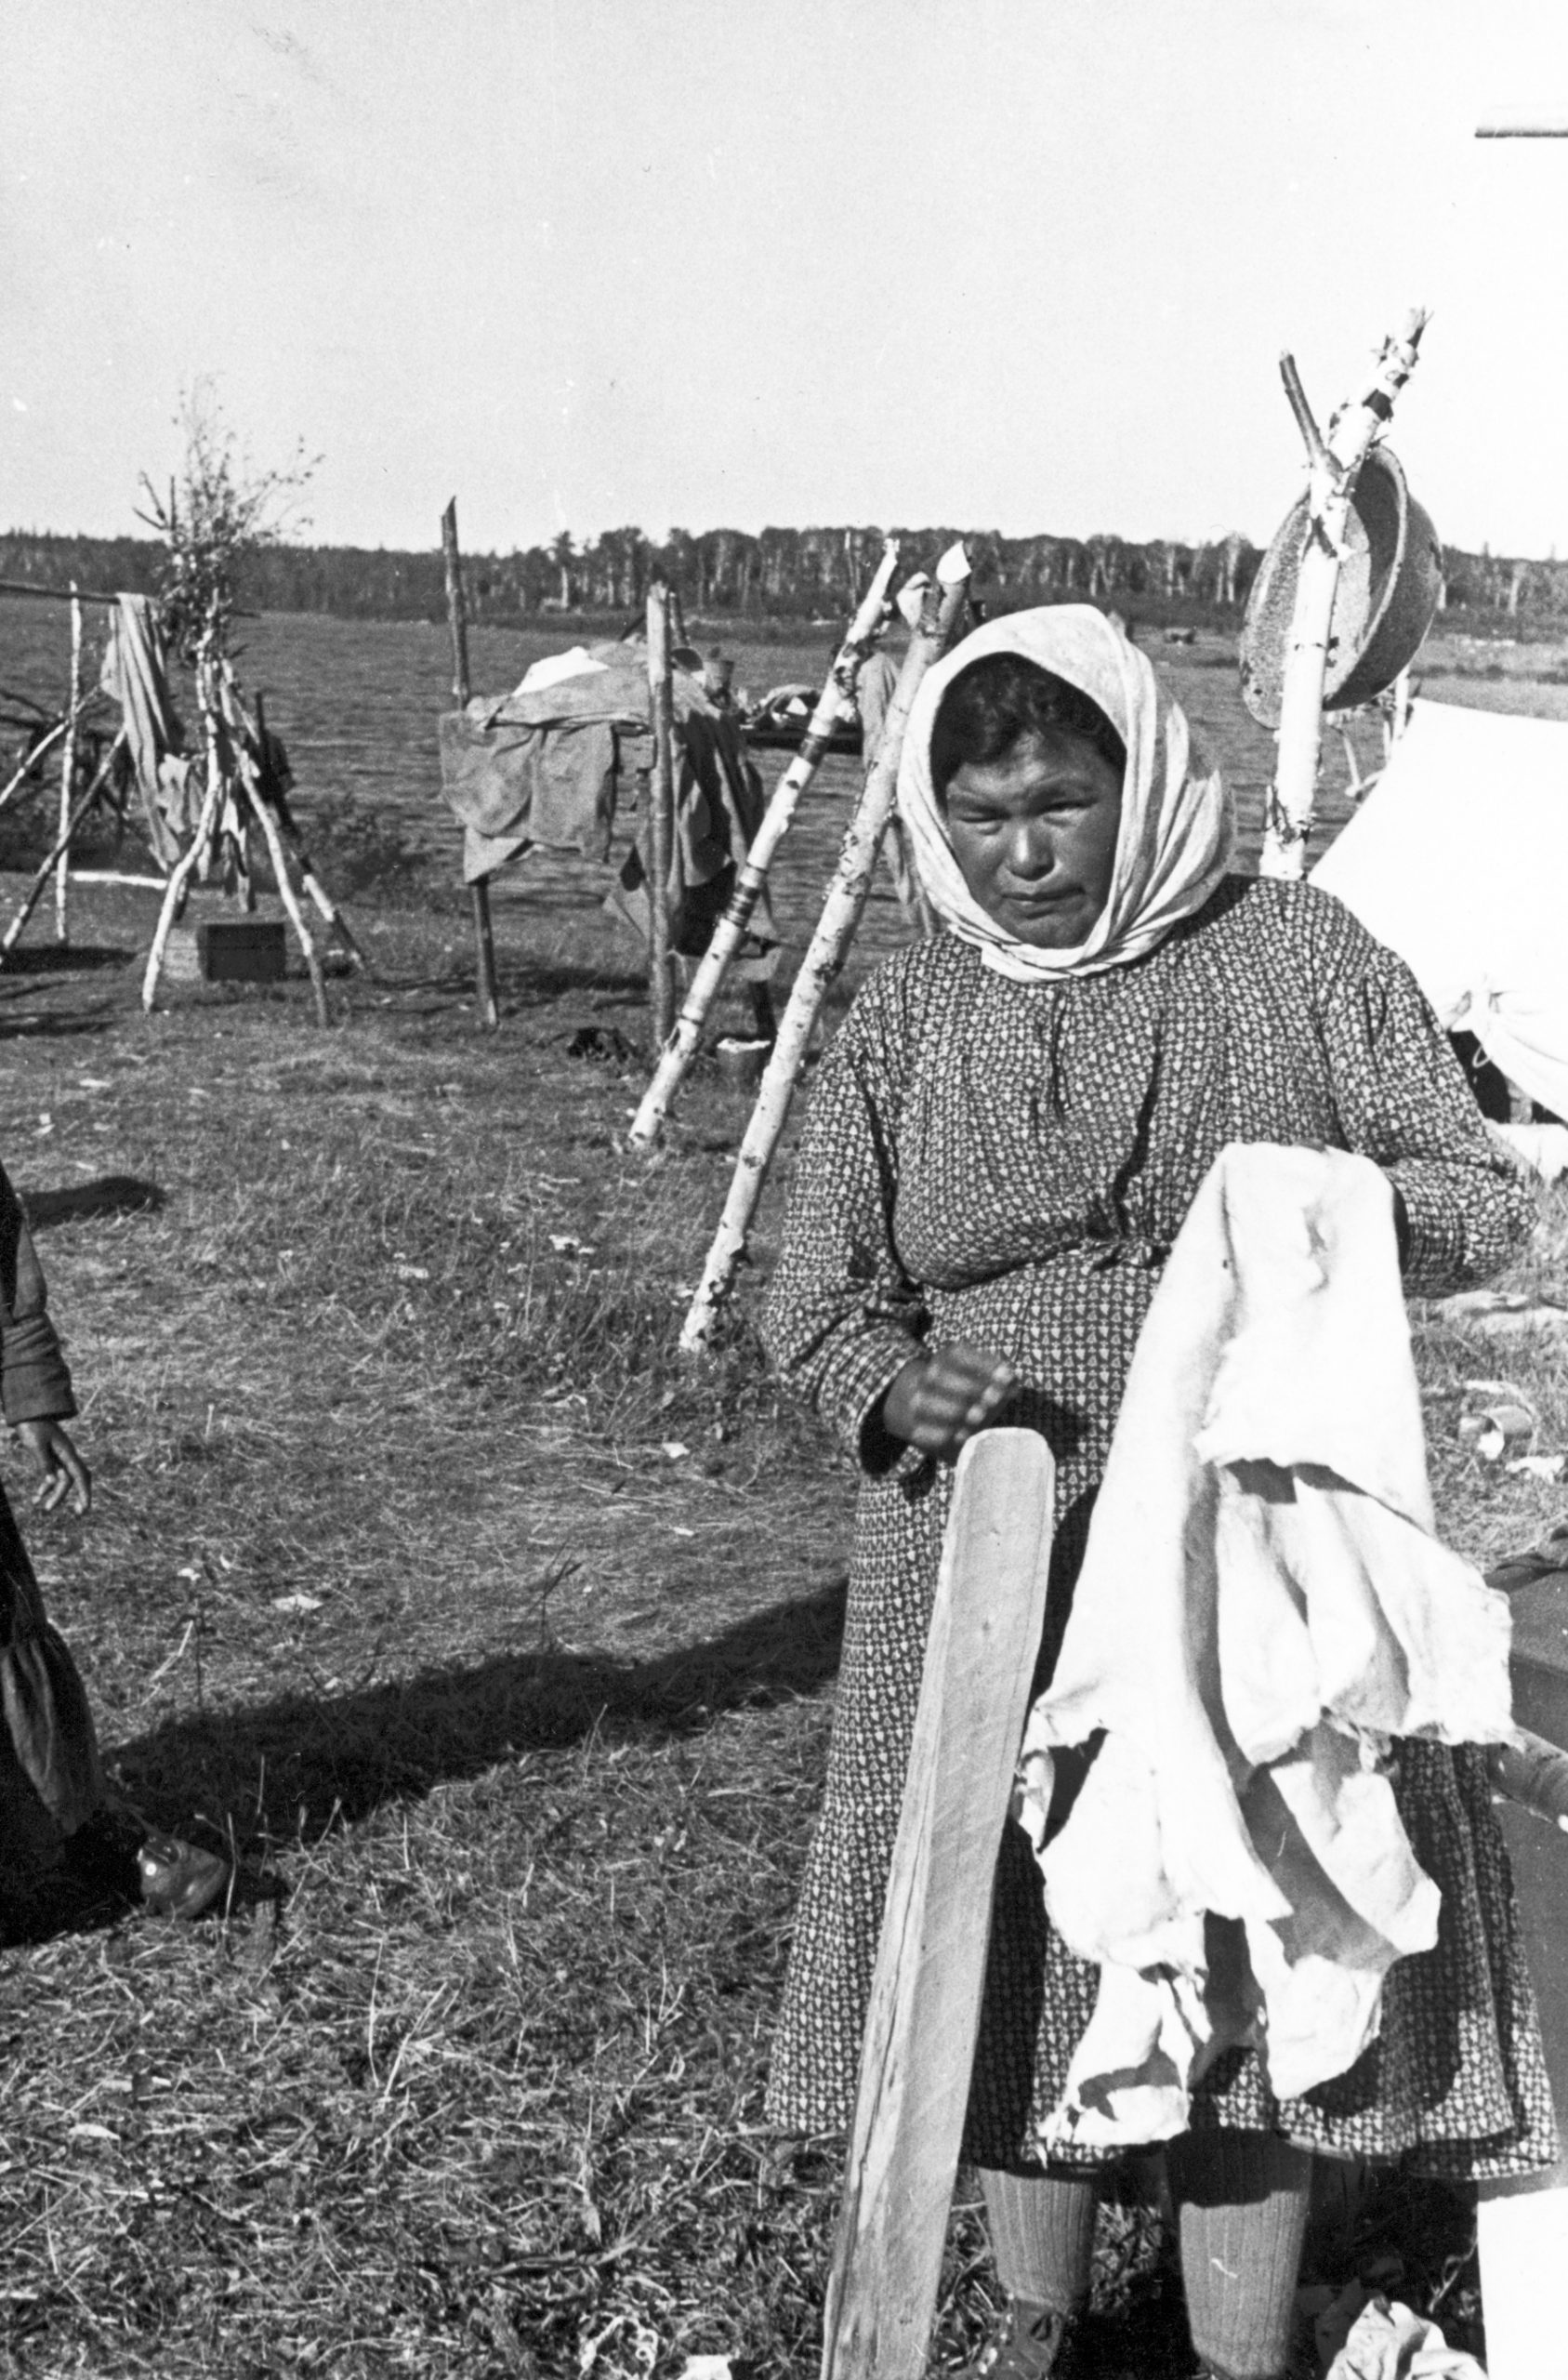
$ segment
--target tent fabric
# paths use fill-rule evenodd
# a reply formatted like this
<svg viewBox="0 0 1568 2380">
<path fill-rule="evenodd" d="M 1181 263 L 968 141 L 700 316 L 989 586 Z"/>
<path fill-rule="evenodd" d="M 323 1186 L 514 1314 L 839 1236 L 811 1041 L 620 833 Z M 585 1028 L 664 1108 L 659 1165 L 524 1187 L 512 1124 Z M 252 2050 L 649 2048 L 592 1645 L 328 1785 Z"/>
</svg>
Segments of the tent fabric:
<svg viewBox="0 0 1568 2380">
<path fill-rule="evenodd" d="M 1562 910 L 1568 878 L 1568 724 L 1420 700 L 1377 785 L 1311 873 L 1312 883 L 1340 899 L 1371 932 L 1407 962 L 1445 1028 L 1473 1033 L 1491 1060 L 1530 1097 L 1560 1117 L 1568 1117 L 1568 937 Z"/>
<path fill-rule="evenodd" d="M 1175 2135 L 1189 2122 L 1191 2084 L 1225 2046 L 1256 2046 L 1277 2098 L 1297 2098 L 1349 2069 L 1378 2031 L 1383 1977 L 1395 1960 L 1433 1946 L 1441 1896 L 1405 1835 L 1388 1770 L 1392 1739 L 1496 1742 L 1510 1735 L 1508 1602 L 1435 1536 L 1388 1176 L 1364 1157 L 1341 1151 L 1232 1144 L 1210 1169 L 1177 1238 L 1135 1353 L 1057 1663 L 1024 1732 L 1020 1816 L 1034 1844 L 1052 1923 L 1073 1950 L 1100 1964 L 1100 1993 L 1045 2141 L 1113 2148 Z M 1053 1827 L 1057 1765 L 1080 1779 L 1065 1818 Z"/>
</svg>

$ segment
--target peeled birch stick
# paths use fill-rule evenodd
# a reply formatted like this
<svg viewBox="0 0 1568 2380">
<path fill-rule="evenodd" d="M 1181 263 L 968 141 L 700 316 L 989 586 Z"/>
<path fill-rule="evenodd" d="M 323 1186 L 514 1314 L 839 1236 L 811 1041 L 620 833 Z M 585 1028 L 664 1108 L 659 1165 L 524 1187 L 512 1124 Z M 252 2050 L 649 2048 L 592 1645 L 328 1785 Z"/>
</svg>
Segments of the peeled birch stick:
<svg viewBox="0 0 1568 2380">
<path fill-rule="evenodd" d="M 1292 357 L 1281 358 L 1286 389 L 1309 451 L 1309 519 L 1284 670 L 1275 782 L 1268 797 L 1259 874 L 1296 880 L 1304 873 L 1305 846 L 1314 809 L 1328 643 L 1351 504 L 1362 461 L 1391 415 L 1393 401 L 1415 368 L 1426 314 L 1412 311 L 1400 336 L 1385 339 L 1370 385 L 1338 416 L 1324 442 L 1307 406 Z"/>
<path fill-rule="evenodd" d="M 326 1028 L 330 1021 L 323 976 L 320 958 L 298 905 L 289 874 L 281 834 L 270 803 L 253 791 L 251 804 L 266 840 L 278 892 L 300 945 L 310 979 L 318 1024 Z"/>
<path fill-rule="evenodd" d="M 170 932 L 190 880 L 213 833 L 223 791 L 222 777 L 216 768 L 209 770 L 207 788 L 192 836 L 185 851 L 181 853 L 168 878 L 145 970 L 141 998 L 144 1011 L 151 1013 L 154 1005 L 157 985 Z"/>
<path fill-rule="evenodd" d="M 627 1135 L 631 1144 L 646 1148 L 657 1140 L 699 1044 L 702 1029 L 750 922 L 774 857 L 801 799 L 818 771 L 836 726 L 850 713 L 855 675 L 877 625 L 899 556 L 897 542 L 888 539 L 881 561 L 831 668 L 798 750 L 775 787 L 728 904 L 694 976 L 685 1002 Z"/>
<path fill-rule="evenodd" d="M 365 955 L 344 918 L 318 878 L 298 827 L 285 800 L 273 796 L 273 807 L 279 829 L 300 874 L 301 886 L 331 931 L 338 935 L 355 966 L 369 972 Z M 267 736 L 263 696 L 259 689 L 254 696 L 258 773 L 266 762 Z"/>
<path fill-rule="evenodd" d="M 62 944 L 68 940 L 67 907 L 70 863 L 71 815 L 76 751 L 75 723 L 82 701 L 81 677 L 82 673 L 83 612 L 74 580 L 71 581 L 71 678 L 66 736 L 61 759 L 59 825 L 59 854 L 56 868 L 56 939 Z"/>
<path fill-rule="evenodd" d="M 867 899 L 880 842 L 893 811 L 904 729 L 920 682 L 942 651 L 963 610 L 970 566 L 961 543 L 943 555 L 904 659 L 887 718 L 882 746 L 844 839 L 840 858 L 815 932 L 795 983 L 739 1155 L 726 1207 L 680 1335 L 682 1354 L 704 1351 L 744 1256 L 748 1231 L 784 1125 L 810 1038 L 827 989 L 838 972 Z"/>
<path fill-rule="evenodd" d="M 0 811 L 7 806 L 31 775 L 34 774 L 52 749 L 73 727 L 75 719 L 86 703 L 85 699 L 53 725 L 31 749 L 0 792 Z"/>
<path fill-rule="evenodd" d="M 370 972 L 368 959 L 347 920 L 321 882 L 292 818 L 280 813 L 279 823 L 299 871 L 302 888 L 329 929 L 340 939 L 353 965 Z"/>
<path fill-rule="evenodd" d="M 83 796 L 63 820 L 57 841 L 36 871 L 22 902 L 0 941 L 0 964 L 10 952 L 24 930 L 54 870 L 69 852 L 71 842 L 107 778 L 113 760 L 125 738 L 123 730 L 114 741 Z"/>
<path fill-rule="evenodd" d="M 111 884 L 138 889 L 157 890 L 161 892 L 166 888 L 166 878 L 151 876 L 116 870 L 79 869 L 73 872 L 76 884 Z"/>
</svg>

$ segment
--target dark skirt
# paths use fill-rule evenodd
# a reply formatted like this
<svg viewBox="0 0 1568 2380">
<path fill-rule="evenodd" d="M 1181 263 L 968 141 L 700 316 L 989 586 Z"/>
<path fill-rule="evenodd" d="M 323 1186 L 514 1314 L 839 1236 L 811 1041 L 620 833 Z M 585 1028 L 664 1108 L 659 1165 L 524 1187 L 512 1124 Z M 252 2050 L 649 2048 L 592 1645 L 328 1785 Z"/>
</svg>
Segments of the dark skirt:
<svg viewBox="0 0 1568 2380">
<path fill-rule="evenodd" d="M 104 1784 L 96 1736 L 85 1688 L 66 1644 L 47 1619 L 35 1576 L 8 1501 L 0 1489 L 0 1890 L 17 1890 L 57 1861 L 67 1840 L 102 1805 Z"/>
</svg>

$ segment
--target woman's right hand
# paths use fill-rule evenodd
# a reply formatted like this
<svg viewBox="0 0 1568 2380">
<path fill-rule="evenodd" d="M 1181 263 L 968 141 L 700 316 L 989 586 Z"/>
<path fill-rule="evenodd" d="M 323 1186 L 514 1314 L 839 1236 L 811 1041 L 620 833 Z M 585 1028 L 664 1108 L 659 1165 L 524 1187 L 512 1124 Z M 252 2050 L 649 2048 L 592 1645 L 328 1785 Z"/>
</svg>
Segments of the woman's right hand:
<svg viewBox="0 0 1568 2380">
<path fill-rule="evenodd" d="M 955 1458 L 965 1442 L 985 1425 L 1017 1385 L 1017 1374 L 1008 1361 L 968 1342 L 941 1342 L 912 1358 L 895 1377 L 885 1396 L 880 1418 L 888 1434 L 937 1458 Z"/>
</svg>

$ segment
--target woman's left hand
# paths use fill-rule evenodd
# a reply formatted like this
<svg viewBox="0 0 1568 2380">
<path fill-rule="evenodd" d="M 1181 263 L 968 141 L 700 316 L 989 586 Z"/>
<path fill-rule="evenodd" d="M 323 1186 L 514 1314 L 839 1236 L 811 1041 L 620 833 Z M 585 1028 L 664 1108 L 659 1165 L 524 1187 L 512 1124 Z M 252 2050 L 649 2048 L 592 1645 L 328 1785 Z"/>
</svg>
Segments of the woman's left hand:
<svg viewBox="0 0 1568 2380">
<path fill-rule="evenodd" d="M 1018 1383 L 1012 1365 L 992 1352 L 963 1342 L 937 1342 L 904 1366 L 889 1389 L 882 1409 L 882 1422 L 890 1435 L 940 1459 L 954 1460 L 966 1441 L 986 1425 Z"/>
<path fill-rule="evenodd" d="M 72 1507 L 78 1515 L 86 1515 L 90 1508 L 92 1487 L 90 1472 L 63 1425 L 59 1421 L 45 1419 L 18 1423 L 15 1434 L 26 1448 L 41 1476 L 33 1499 L 33 1507 L 53 1513 L 70 1491 Z"/>
</svg>

